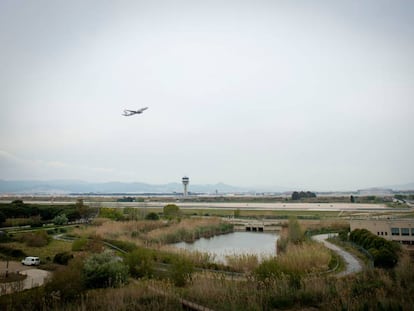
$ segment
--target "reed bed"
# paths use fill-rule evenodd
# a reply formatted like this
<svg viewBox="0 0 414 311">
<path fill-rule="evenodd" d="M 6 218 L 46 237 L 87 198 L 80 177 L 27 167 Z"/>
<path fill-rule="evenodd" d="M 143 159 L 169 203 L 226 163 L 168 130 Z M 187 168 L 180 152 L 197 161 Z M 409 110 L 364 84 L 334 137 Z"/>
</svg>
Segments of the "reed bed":
<svg viewBox="0 0 414 311">
<path fill-rule="evenodd" d="M 291 273 L 297 273 L 301 274 L 306 273 L 310 273 L 324 271 L 328 270 L 330 259 L 331 261 L 331 254 L 329 250 L 319 243 L 313 242 L 306 242 L 298 245 L 289 243 L 285 252 L 278 256 L 277 260 L 281 267 L 283 271 L 287 271 Z"/>
<path fill-rule="evenodd" d="M 202 237 L 208 238 L 217 235 L 234 231 L 232 225 L 225 223 L 218 218 L 193 218 L 191 219 L 184 219 L 167 227 L 159 228 L 146 233 L 143 237 L 149 244 L 161 245 L 174 243 L 182 241 L 191 242 Z"/>
<path fill-rule="evenodd" d="M 273 279 L 262 282 L 250 277 L 246 280 L 232 280 L 228 277 L 216 275 L 205 275 L 200 274 L 194 277 L 191 286 L 187 287 L 184 293 L 186 298 L 213 309 L 222 310 L 273 310 L 277 309 L 302 310 L 375 310 L 411 310 L 414 302 L 414 284 L 413 280 L 414 272 L 410 271 L 410 267 L 406 262 L 406 266 L 395 272 L 378 269 L 368 270 L 363 273 L 343 278 L 313 275 L 296 279 L 287 274 L 283 274 Z M 410 283 L 402 282 L 408 272 Z"/>
<path fill-rule="evenodd" d="M 220 220 L 219 218 L 193 218 L 189 219 L 164 221 L 153 221 L 149 220 L 135 221 L 126 221 L 98 220 L 97 225 L 73 229 L 74 236 L 87 237 L 96 237 L 101 239 L 116 240 L 131 242 L 139 246 L 154 246 L 159 247 L 163 245 L 183 241 L 191 242 L 202 237 L 211 237 L 215 235 L 227 233 L 233 231 L 233 226 Z"/>
<path fill-rule="evenodd" d="M 160 221 L 152 221 L 148 220 L 136 221 L 116 221 L 108 220 L 106 221 L 99 221 L 97 226 L 91 226 L 78 228 L 73 230 L 73 234 L 79 236 L 85 237 L 86 236 L 94 236 L 103 239 L 128 241 L 140 245 L 142 244 L 142 236 L 146 233 L 150 231 L 169 226 L 168 222 Z"/>
<path fill-rule="evenodd" d="M 260 262 L 259 256 L 254 254 L 241 254 L 235 255 L 237 254 L 233 255 L 229 255 L 225 257 L 227 265 L 232 268 L 232 270 L 239 272 L 246 273 L 252 273 L 258 266 Z"/>
<path fill-rule="evenodd" d="M 165 245 L 160 248 L 161 252 L 162 251 L 179 255 L 181 257 L 186 259 L 190 261 L 197 267 L 210 267 L 215 260 L 215 255 L 207 252 L 193 251 L 187 251 L 189 250 L 182 249 L 167 245 Z"/>
<path fill-rule="evenodd" d="M 52 303 L 43 306 L 43 310 L 76 311 L 104 311 L 143 310 L 182 310 L 182 307 L 179 301 L 176 297 L 162 294 L 151 290 L 147 284 L 147 282 L 142 282 L 138 283 L 134 283 L 122 288 L 114 288 L 91 290 L 86 293 L 77 303 L 70 303 L 62 304 L 58 302 Z"/>
</svg>

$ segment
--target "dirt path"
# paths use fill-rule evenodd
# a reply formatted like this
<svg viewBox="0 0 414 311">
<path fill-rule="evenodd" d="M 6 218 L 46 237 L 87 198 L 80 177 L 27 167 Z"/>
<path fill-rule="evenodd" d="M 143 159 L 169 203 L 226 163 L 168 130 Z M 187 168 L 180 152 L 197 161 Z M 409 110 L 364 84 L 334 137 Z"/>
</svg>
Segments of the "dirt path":
<svg viewBox="0 0 414 311">
<path fill-rule="evenodd" d="M 322 243 L 328 248 L 334 251 L 340 255 L 346 263 L 346 269 L 337 275 L 340 277 L 340 276 L 344 276 L 362 271 L 362 266 L 358 259 L 351 254 L 347 252 L 335 245 L 327 241 L 326 240 L 330 237 L 336 236 L 338 234 L 319 234 L 321 235 L 316 235 L 311 238 Z"/>
</svg>

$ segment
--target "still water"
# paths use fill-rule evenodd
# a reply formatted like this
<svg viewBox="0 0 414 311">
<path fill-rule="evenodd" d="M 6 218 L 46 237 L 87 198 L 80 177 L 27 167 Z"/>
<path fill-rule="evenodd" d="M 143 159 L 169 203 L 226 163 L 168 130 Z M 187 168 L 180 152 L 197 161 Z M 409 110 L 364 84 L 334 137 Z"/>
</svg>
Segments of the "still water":
<svg viewBox="0 0 414 311">
<path fill-rule="evenodd" d="M 276 243 L 278 235 L 271 233 L 245 232 L 235 232 L 227 234 L 216 236 L 209 239 L 202 238 L 192 243 L 181 242 L 179 243 L 173 244 L 173 246 L 191 251 L 195 251 L 206 252 L 212 254 L 217 262 L 225 262 L 226 256 L 230 255 L 253 254 L 257 255 L 261 258 L 263 258 L 276 255 Z"/>
</svg>

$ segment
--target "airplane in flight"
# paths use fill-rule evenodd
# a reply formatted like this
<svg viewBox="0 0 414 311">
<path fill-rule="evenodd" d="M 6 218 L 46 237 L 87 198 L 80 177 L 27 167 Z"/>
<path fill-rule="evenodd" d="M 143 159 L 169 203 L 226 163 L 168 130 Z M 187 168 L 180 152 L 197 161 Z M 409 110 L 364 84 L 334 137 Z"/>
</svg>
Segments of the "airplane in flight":
<svg viewBox="0 0 414 311">
<path fill-rule="evenodd" d="M 124 110 L 123 116 L 131 116 L 136 114 L 140 114 L 144 112 L 144 111 L 149 108 L 147 107 L 143 107 L 145 108 L 142 108 L 138 110 Z"/>
</svg>

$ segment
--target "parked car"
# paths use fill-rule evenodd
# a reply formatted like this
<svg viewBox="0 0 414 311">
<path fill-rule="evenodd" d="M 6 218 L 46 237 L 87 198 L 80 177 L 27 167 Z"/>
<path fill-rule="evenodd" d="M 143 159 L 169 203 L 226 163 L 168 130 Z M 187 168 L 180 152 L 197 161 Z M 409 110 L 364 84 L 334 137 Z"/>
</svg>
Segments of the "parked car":
<svg viewBox="0 0 414 311">
<path fill-rule="evenodd" d="M 38 265 L 40 264 L 40 260 L 39 257 L 30 256 L 28 257 L 27 257 L 20 262 L 24 265 Z"/>
</svg>

